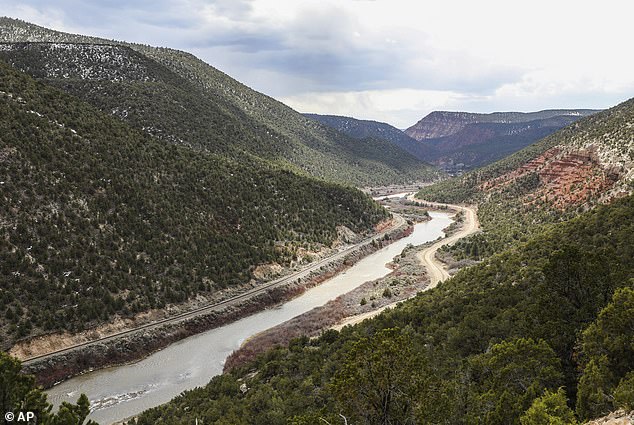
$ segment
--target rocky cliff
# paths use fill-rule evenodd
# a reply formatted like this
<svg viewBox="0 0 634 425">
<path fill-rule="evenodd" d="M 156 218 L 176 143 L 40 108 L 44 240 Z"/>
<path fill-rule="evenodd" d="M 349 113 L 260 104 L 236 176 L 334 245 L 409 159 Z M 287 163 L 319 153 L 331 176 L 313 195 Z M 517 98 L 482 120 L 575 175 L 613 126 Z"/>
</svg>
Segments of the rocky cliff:
<svg viewBox="0 0 634 425">
<path fill-rule="evenodd" d="M 591 114 L 597 112 L 596 110 L 580 109 L 572 109 L 570 110 L 547 110 L 536 112 L 522 113 L 524 112 L 497 112 L 486 114 L 462 112 L 439 111 L 435 111 L 429 114 L 412 126 L 404 131 L 406 134 L 417 140 L 431 139 L 448 136 L 459 132 L 469 124 L 484 123 L 512 124 L 528 122 L 538 120 L 546 120 L 554 117 L 565 116 L 580 118 Z"/>
<path fill-rule="evenodd" d="M 628 413 L 624 411 L 620 410 L 609 414 L 609 415 L 586 423 L 585 425 L 630 425 L 634 424 L 634 410 Z"/>
<path fill-rule="evenodd" d="M 489 114 L 480 114 L 460 112 L 433 112 L 405 131 L 405 133 L 420 143 L 420 150 L 431 153 L 427 159 L 441 166 L 449 173 L 460 173 L 466 169 L 486 165 L 509 155 L 596 111 L 588 110 L 547 110 L 533 113 L 501 112 Z"/>
</svg>

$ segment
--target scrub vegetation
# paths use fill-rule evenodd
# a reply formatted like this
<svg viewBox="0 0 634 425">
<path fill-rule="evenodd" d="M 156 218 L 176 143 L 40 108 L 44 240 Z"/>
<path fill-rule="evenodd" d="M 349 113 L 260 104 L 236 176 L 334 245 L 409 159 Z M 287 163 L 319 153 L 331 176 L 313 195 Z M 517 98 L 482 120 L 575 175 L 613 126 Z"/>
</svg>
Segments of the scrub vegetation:
<svg viewBox="0 0 634 425">
<path fill-rule="evenodd" d="M 0 238 L 0 329 L 5 350 L 17 339 L 44 332 L 84 329 L 119 315 L 128 315 L 185 301 L 193 296 L 248 282 L 256 265 L 270 263 L 288 264 L 295 259 L 298 248 L 313 249 L 333 244 L 339 225 L 361 234 L 371 231 L 374 225 L 388 217 L 388 213 L 360 191 L 298 174 L 254 157 L 248 167 L 227 158 L 160 141 L 96 110 L 59 90 L 41 84 L 0 63 L 0 157 L 1 167 Z"/>
</svg>

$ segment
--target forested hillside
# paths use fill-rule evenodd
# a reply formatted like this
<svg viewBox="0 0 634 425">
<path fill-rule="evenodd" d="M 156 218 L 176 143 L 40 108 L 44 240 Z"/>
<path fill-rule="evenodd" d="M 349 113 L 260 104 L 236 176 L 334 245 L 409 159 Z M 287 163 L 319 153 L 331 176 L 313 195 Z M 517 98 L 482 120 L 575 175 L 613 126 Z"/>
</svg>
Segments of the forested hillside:
<svg viewBox="0 0 634 425">
<path fill-rule="evenodd" d="M 349 117 L 332 115 L 304 114 L 305 116 L 322 123 L 354 138 L 361 140 L 371 138 L 382 139 L 388 141 L 413 155 L 421 160 L 429 162 L 436 158 L 437 153 L 433 148 L 414 139 L 409 136 L 402 131 L 386 123 L 367 120 L 361 120 Z"/>
<path fill-rule="evenodd" d="M 454 203 L 477 203 L 479 216 L 484 232 L 459 243 L 452 250 L 456 257 L 466 256 L 477 259 L 496 252 L 520 240 L 525 240 L 526 236 L 543 224 L 561 221 L 609 200 L 627 195 L 633 190 L 634 171 L 634 98 L 610 109 L 583 119 L 502 160 L 457 178 L 437 183 L 422 190 L 417 196 L 424 199 Z"/>
<path fill-rule="evenodd" d="M 527 425 L 549 423 L 575 424 L 579 420 L 596 417 L 618 407 L 631 408 L 634 404 L 634 348 L 631 343 L 634 318 L 634 199 L 630 196 L 557 225 L 549 226 L 528 240 L 460 273 L 435 288 L 374 319 L 340 332 L 328 331 L 316 340 L 297 339 L 287 347 L 273 350 L 246 367 L 213 379 L 206 387 L 189 391 L 163 406 L 148 410 L 134 422 L 140 424 L 199 422 L 211 424 L 288 424 L 341 423 L 343 414 L 350 423 L 418 423 Z"/>
<path fill-rule="evenodd" d="M 375 224 L 387 217 L 387 212 L 358 190 L 301 176 L 251 156 L 249 165 L 156 139 L 56 89 L 42 84 L 0 62 L 0 332 L 3 350 L 9 347 L 15 339 L 47 331 L 64 329 L 75 331 L 112 318 L 187 300 L 194 295 L 211 293 L 225 287 L 250 281 L 255 265 L 266 263 L 290 263 L 298 247 L 313 248 L 331 244 L 337 236 L 336 226 L 345 226 L 360 234 L 371 230 Z"/>
<path fill-rule="evenodd" d="M 438 175 L 436 170 L 391 143 L 378 139 L 357 140 L 307 118 L 279 102 L 247 87 L 188 53 L 175 50 L 62 33 L 8 18 L 0 18 L 0 58 L 35 77 L 75 95 L 99 108 L 124 120 L 132 125 L 166 141 L 182 144 L 249 161 L 241 155 L 248 153 L 321 178 L 357 186 L 364 186 L 432 179 Z"/>
</svg>

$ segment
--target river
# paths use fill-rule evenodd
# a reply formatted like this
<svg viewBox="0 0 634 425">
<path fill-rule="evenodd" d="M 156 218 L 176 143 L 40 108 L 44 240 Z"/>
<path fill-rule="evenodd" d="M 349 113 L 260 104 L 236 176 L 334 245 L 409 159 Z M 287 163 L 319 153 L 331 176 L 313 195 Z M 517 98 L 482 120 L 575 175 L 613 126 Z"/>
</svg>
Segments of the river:
<svg viewBox="0 0 634 425">
<path fill-rule="evenodd" d="M 381 196 L 373 197 L 374 200 L 378 201 L 386 199 L 390 199 L 403 198 L 416 192 L 400 192 L 402 193 L 398 193 L 386 195 Z"/>
<path fill-rule="evenodd" d="M 366 257 L 344 272 L 307 291 L 302 295 L 275 308 L 268 309 L 224 326 L 184 339 L 165 348 L 136 363 L 99 370 L 75 377 L 56 386 L 47 391 L 50 401 L 57 405 L 64 401 L 75 401 L 82 392 L 90 399 L 93 410 L 89 417 L 103 425 L 118 421 L 135 415 L 147 409 L 164 403 L 186 390 L 207 384 L 213 376 L 222 373 L 223 365 L 227 356 L 241 345 L 244 340 L 255 334 L 277 325 L 314 308 L 320 306 L 342 294 L 349 292 L 363 283 L 387 275 L 391 270 L 385 266 L 409 244 L 418 245 L 444 236 L 442 230 L 452 222 L 448 213 L 430 212 L 432 220 L 415 225 L 413 233 Z"/>
</svg>

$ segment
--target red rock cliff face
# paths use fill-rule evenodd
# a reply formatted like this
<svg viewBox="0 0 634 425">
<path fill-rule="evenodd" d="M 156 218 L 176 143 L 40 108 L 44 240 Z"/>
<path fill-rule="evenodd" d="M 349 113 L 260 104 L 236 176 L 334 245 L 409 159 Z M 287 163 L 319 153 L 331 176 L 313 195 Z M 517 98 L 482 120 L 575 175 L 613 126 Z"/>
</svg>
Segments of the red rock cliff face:
<svg viewBox="0 0 634 425">
<path fill-rule="evenodd" d="M 601 198 L 607 192 L 615 186 L 621 176 L 620 171 L 615 168 L 602 165 L 595 149 L 562 150 L 559 146 L 551 149 L 517 169 L 482 184 L 479 188 L 484 191 L 496 191 L 514 182 L 523 177 L 528 177 L 532 174 L 538 177 L 538 185 L 524 197 L 523 201 L 528 204 L 546 204 L 562 210 Z"/>
</svg>

